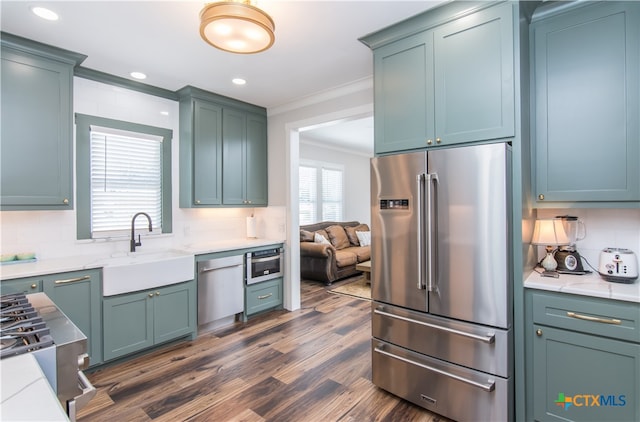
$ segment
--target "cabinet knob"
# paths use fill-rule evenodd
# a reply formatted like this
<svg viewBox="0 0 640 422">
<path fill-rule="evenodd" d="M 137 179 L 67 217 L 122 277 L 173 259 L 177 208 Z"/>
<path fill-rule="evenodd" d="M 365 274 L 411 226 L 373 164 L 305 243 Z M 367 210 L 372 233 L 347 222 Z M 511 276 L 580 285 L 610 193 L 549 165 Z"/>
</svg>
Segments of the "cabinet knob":
<svg viewBox="0 0 640 422">
<path fill-rule="evenodd" d="M 253 201 L 250 200 L 246 201 L 248 204 L 252 204 L 252 202 Z"/>
<path fill-rule="evenodd" d="M 543 333 L 541 329 L 537 329 L 536 331 L 536 335 L 539 337 L 541 337 Z"/>
<path fill-rule="evenodd" d="M 426 143 L 428 144 L 426 145 L 430 145 L 434 142 L 430 139 L 428 139 Z"/>
<path fill-rule="evenodd" d="M 148 295 L 151 299 L 153 297 L 153 293 L 149 293 Z"/>
<path fill-rule="evenodd" d="M 36 289 L 37 287 L 37 283 L 36 285 L 35 283 L 31 285 L 31 289 Z"/>
<path fill-rule="evenodd" d="M 539 194 L 538 197 L 539 200 L 543 200 L 545 199 L 544 194 Z"/>
<path fill-rule="evenodd" d="M 441 142 L 441 138 L 436 138 L 436 143 L 440 144 Z"/>
<path fill-rule="evenodd" d="M 70 199 L 66 198 L 62 200 L 63 204 L 67 205 L 69 204 L 69 200 Z"/>
<path fill-rule="evenodd" d="M 155 293 L 156 296 L 159 296 L 160 294 L 157 290 Z"/>
<path fill-rule="evenodd" d="M 200 204 L 202 202 L 200 200 L 196 200 L 195 202 L 196 204 Z"/>
</svg>

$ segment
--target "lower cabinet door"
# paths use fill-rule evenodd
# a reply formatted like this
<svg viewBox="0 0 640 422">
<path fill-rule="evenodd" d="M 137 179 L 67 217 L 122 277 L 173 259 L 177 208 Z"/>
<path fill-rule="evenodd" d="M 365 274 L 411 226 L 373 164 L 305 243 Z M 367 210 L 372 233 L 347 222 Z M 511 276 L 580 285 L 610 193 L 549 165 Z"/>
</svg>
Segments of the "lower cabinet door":
<svg viewBox="0 0 640 422">
<path fill-rule="evenodd" d="M 104 361 L 120 357 L 154 345 L 153 332 L 153 304 L 154 292 L 146 291 L 104 298 L 103 302 L 104 320 Z"/>
<path fill-rule="evenodd" d="M 247 316 L 269 309 L 273 309 L 282 305 L 283 301 L 282 282 L 283 284 L 282 278 L 271 280 L 246 286 L 246 302 L 245 311 Z"/>
<path fill-rule="evenodd" d="M 95 365 L 102 362 L 102 330 L 101 290 L 101 270 L 95 269 L 49 275 L 43 276 L 43 290 L 47 295 L 83 333 L 88 339 L 88 353 L 90 357 L 90 365 Z"/>
<path fill-rule="evenodd" d="M 195 332 L 196 328 L 196 291 L 194 282 L 179 284 L 166 287 L 154 291 L 154 307 L 153 311 L 154 319 L 154 341 L 156 344 L 174 339 Z"/>
<path fill-rule="evenodd" d="M 534 417 L 536 421 L 640 421 L 640 384 L 637 379 L 640 372 L 640 345 L 633 343 L 535 325 L 533 337 L 534 367 L 533 373 Z"/>
</svg>

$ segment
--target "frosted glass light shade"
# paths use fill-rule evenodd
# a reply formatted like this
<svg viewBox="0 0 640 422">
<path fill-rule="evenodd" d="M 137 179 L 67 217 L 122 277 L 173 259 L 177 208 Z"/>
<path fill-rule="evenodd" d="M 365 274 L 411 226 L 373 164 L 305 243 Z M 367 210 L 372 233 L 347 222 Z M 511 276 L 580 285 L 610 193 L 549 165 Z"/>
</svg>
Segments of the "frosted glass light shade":
<svg viewBox="0 0 640 422">
<path fill-rule="evenodd" d="M 249 54 L 263 51 L 271 47 L 275 40 L 274 32 L 275 26 L 270 16 L 257 7 L 251 5 L 249 1 L 226 1 L 214 2 L 206 4 L 200 13 L 200 35 L 209 44 L 219 49 L 230 52 L 244 54 Z"/>
</svg>

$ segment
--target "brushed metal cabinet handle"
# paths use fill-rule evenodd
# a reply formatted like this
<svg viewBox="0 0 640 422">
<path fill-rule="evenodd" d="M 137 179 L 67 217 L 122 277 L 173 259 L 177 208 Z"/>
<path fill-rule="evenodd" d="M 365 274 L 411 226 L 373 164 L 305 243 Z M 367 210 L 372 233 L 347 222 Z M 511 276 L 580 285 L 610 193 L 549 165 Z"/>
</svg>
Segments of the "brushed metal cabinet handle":
<svg viewBox="0 0 640 422">
<path fill-rule="evenodd" d="M 89 280 L 91 279 L 91 276 L 88 275 L 84 276 L 75 278 L 59 280 L 55 280 L 53 284 L 65 284 L 72 283 Z"/>
<path fill-rule="evenodd" d="M 611 319 L 595 317 L 590 316 L 586 315 L 578 314 L 574 312 L 567 312 L 567 316 L 574 318 L 588 321 L 601 323 L 608 324 L 619 325 L 621 324 L 621 320 L 617 319 Z"/>
<path fill-rule="evenodd" d="M 273 293 L 270 293 L 266 295 L 258 296 L 259 301 L 260 300 L 265 299 L 270 297 L 273 296 Z"/>
</svg>

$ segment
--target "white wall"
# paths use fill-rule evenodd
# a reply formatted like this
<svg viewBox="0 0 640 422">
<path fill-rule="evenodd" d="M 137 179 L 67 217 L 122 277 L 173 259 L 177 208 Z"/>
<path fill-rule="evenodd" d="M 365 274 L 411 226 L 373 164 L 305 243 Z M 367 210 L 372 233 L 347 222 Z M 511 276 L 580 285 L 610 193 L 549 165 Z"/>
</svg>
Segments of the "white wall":
<svg viewBox="0 0 640 422">
<path fill-rule="evenodd" d="M 269 164 L 269 196 L 270 204 L 287 207 L 287 245 L 285 258 L 287 269 L 284 286 L 284 307 L 293 310 L 300 308 L 300 279 L 299 256 L 298 186 L 299 138 L 298 129 L 346 118 L 369 116 L 373 111 L 373 86 L 372 79 L 366 79 L 283 106 L 268 110 Z"/>
<path fill-rule="evenodd" d="M 173 234 L 143 236 L 140 251 L 174 247 L 213 240 L 222 240 L 242 238 L 246 236 L 246 216 L 254 212 L 257 218 L 257 235 L 262 238 L 284 238 L 286 210 L 284 206 L 252 209 L 179 209 L 179 177 L 178 173 L 179 155 L 179 131 L 178 102 L 76 77 L 74 81 L 74 112 L 98 116 L 165 128 L 173 129 L 172 154 L 172 195 Z M 55 258 L 77 255 L 108 254 L 129 251 L 128 236 L 116 240 L 106 241 L 76 240 L 76 211 L 0 211 L 2 253 L 35 251 L 39 259 Z M 168 111 L 168 115 L 160 114 Z"/>
<path fill-rule="evenodd" d="M 538 218 L 551 218 L 566 215 L 577 216 L 585 223 L 586 231 L 586 238 L 576 243 L 576 249 L 597 271 L 600 251 L 606 247 L 613 247 L 630 249 L 640 256 L 640 209 L 538 209 Z M 545 256 L 544 247 L 538 247 L 538 253 L 540 260 Z M 586 265 L 584 269 L 590 269 Z"/>
<path fill-rule="evenodd" d="M 344 184 L 344 212 L 342 221 L 359 221 L 370 225 L 370 157 L 352 153 L 342 149 L 323 147 L 314 142 L 307 141 L 304 137 L 304 131 L 300 135 L 300 159 L 304 159 L 318 161 L 340 164 L 344 166 L 343 180 Z"/>
</svg>

